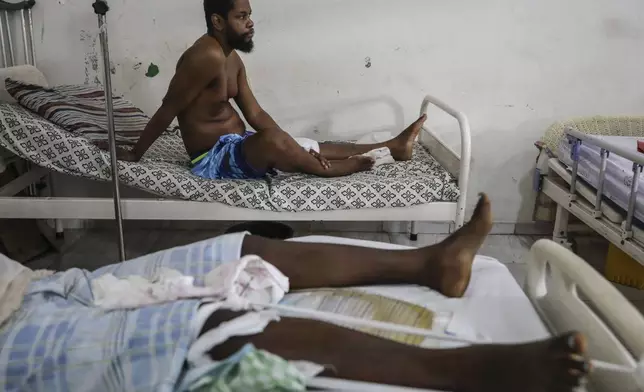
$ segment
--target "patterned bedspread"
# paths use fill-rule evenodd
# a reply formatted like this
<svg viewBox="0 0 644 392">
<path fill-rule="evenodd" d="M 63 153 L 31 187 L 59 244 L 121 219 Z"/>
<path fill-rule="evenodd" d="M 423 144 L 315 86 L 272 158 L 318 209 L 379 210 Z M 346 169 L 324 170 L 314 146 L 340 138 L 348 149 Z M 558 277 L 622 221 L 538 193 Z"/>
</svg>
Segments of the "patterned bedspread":
<svg viewBox="0 0 644 392">
<path fill-rule="evenodd" d="M 283 174 L 263 180 L 205 180 L 191 174 L 188 165 L 189 159 L 179 135 L 167 133 L 158 140 L 140 163 L 119 162 L 119 178 L 125 184 L 164 197 L 205 202 L 217 202 L 236 207 L 282 212 L 319 211 L 396 207 L 405 207 L 435 202 L 456 201 L 460 193 L 455 180 L 420 144 L 415 145 L 413 160 L 379 167 L 371 171 L 335 179 L 326 179 L 300 174 Z M 87 138 L 68 132 L 26 109 L 14 104 L 0 104 L 0 146 L 29 161 L 61 173 L 107 182 L 111 178 L 109 154 L 98 149 Z"/>
</svg>

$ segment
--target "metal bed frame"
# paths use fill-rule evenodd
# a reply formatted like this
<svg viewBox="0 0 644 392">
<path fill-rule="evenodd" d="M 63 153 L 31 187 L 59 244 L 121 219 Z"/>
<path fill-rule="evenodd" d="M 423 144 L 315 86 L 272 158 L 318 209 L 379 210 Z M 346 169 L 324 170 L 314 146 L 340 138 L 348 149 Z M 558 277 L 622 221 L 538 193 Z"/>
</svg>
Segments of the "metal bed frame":
<svg viewBox="0 0 644 392">
<path fill-rule="evenodd" d="M 556 177 L 551 174 L 544 178 L 543 187 L 544 193 L 557 203 L 557 207 L 553 240 L 558 243 L 567 247 L 573 246 L 568 238 L 570 213 L 572 214 L 599 234 L 639 262 L 644 265 L 644 247 L 633 238 L 633 226 L 639 182 L 639 174 L 644 166 L 644 154 L 624 149 L 606 142 L 599 136 L 588 135 L 570 127 L 565 129 L 565 134 L 572 146 L 571 158 L 573 163 L 570 179 L 564 177 L 565 184 Z M 620 226 L 606 218 L 606 206 L 603 199 L 603 192 L 607 160 L 610 154 L 616 154 L 633 162 L 633 179 L 626 217 Z M 598 184 L 594 197 L 586 198 L 582 196 L 578 177 L 579 149 L 583 142 L 600 148 L 601 163 Z M 565 176 L 565 173 L 557 173 L 559 177 Z M 551 164 L 550 174 L 554 171 Z"/>
<path fill-rule="evenodd" d="M 18 219 L 56 219 L 56 232 L 62 233 L 61 219 L 117 220 L 119 252 L 121 260 L 126 260 L 123 230 L 123 220 L 157 220 L 238 221 L 242 220 L 265 221 L 269 220 L 286 221 L 411 221 L 411 240 L 417 240 L 419 219 L 454 223 L 454 229 L 463 226 L 469 182 L 471 155 L 471 135 L 469 121 L 464 114 L 431 95 L 424 98 L 420 113 L 426 113 L 430 103 L 454 118 L 459 124 L 461 140 L 460 153 L 455 152 L 432 130 L 424 127 L 418 139 L 444 168 L 457 178 L 461 193 L 457 202 L 440 202 L 401 208 L 342 210 L 319 212 L 276 212 L 233 207 L 219 203 L 207 203 L 169 199 L 121 198 L 116 157 L 111 78 L 109 52 L 106 19 L 109 7 L 105 0 L 97 0 L 93 4 L 100 31 L 100 41 L 103 58 L 103 67 L 112 172 L 113 199 L 99 198 L 65 198 L 55 197 L 53 178 L 49 177 L 50 197 L 16 197 L 15 195 L 48 175 L 49 170 L 38 167 L 0 189 L 0 217 Z M 33 35 L 28 39 L 24 39 L 25 45 L 33 47 Z M 35 0 L 26 2 L 33 8 Z"/>
</svg>

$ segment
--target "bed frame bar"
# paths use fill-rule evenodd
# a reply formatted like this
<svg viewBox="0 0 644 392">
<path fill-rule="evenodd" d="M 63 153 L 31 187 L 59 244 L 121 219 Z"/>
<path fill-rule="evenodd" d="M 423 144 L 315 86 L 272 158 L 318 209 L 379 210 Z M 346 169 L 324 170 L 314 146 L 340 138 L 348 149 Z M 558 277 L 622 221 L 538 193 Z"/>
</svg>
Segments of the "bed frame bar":
<svg viewBox="0 0 644 392">
<path fill-rule="evenodd" d="M 36 59 L 33 35 L 33 27 L 32 8 L 36 5 L 36 0 L 29 0 L 16 3 L 11 3 L 0 0 L 0 12 L 2 12 L 2 16 L 0 19 L 0 45 L 2 52 L 3 67 L 8 67 L 16 65 L 14 50 L 14 46 L 10 21 L 9 13 L 20 11 L 21 15 L 21 20 L 22 36 L 25 60 L 25 64 L 36 65 Z"/>
<path fill-rule="evenodd" d="M 563 247 L 549 240 L 541 240 L 532 247 L 528 262 L 528 271 L 525 290 L 533 305 L 553 334 L 562 334 L 577 330 L 586 336 L 590 358 L 630 367 L 635 367 L 644 353 L 644 339 L 641 334 L 644 329 L 644 318 L 639 312 L 613 285 L 604 278 L 585 261 Z M 634 391 L 639 389 L 633 376 L 597 370 L 589 377 L 594 392 Z"/>
</svg>

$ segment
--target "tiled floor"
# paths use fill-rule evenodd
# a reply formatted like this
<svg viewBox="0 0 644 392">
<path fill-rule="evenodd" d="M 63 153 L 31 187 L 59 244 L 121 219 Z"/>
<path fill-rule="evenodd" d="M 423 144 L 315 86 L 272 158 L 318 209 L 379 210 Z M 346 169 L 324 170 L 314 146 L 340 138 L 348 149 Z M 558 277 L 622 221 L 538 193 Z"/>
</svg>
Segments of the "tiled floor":
<svg viewBox="0 0 644 392">
<path fill-rule="evenodd" d="M 42 268 L 55 263 L 60 269 L 81 268 L 92 270 L 118 261 L 115 231 L 107 230 L 95 230 L 84 235 L 72 245 L 62 254 L 51 254 L 29 265 L 33 268 Z M 128 259 L 157 251 L 191 243 L 219 235 L 222 231 L 216 230 L 132 230 L 126 232 L 126 245 Z M 486 241 L 479 253 L 497 259 L 506 265 L 520 285 L 524 284 L 526 274 L 525 257 L 538 237 L 522 236 L 492 235 Z M 407 235 L 369 232 L 303 232 L 295 232 L 299 236 L 312 235 L 326 235 L 384 242 L 389 242 L 402 245 L 425 246 L 437 243 L 444 239 L 447 235 L 421 234 L 417 242 L 412 243 Z M 578 247 L 581 256 L 597 269 L 601 271 L 607 246 L 603 241 L 578 239 Z M 617 285 L 615 286 L 639 309 L 644 313 L 644 292 Z"/>
</svg>

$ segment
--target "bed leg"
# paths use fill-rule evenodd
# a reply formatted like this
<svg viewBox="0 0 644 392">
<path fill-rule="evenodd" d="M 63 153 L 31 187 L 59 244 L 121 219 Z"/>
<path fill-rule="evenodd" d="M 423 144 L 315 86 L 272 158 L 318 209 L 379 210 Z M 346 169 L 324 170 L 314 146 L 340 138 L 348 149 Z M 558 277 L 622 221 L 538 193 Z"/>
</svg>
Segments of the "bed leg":
<svg viewBox="0 0 644 392">
<path fill-rule="evenodd" d="M 414 241 L 418 241 L 418 222 L 416 221 L 412 221 L 411 223 L 410 240 L 416 242 Z"/>
<path fill-rule="evenodd" d="M 63 221 L 60 219 L 54 219 L 55 235 L 56 239 L 64 239 L 64 230 Z M 53 173 L 49 173 L 48 177 L 49 193 L 50 197 L 55 197 L 56 193 L 55 181 Z"/>
<path fill-rule="evenodd" d="M 569 213 L 563 206 L 559 205 L 557 207 L 553 237 L 553 241 L 565 247 L 570 250 L 572 250 L 572 243 L 568 239 L 568 235 Z"/>
</svg>

